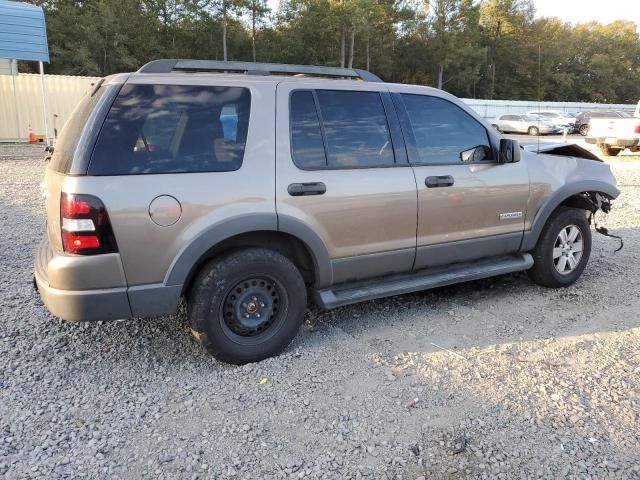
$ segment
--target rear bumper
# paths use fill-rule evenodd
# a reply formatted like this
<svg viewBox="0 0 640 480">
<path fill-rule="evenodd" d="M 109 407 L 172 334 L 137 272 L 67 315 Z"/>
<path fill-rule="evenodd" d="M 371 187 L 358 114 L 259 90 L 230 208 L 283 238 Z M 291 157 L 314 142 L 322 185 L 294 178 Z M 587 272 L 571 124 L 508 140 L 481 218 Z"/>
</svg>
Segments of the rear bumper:
<svg viewBox="0 0 640 480">
<path fill-rule="evenodd" d="M 73 321 L 91 321 L 127 318 L 132 317 L 123 275 L 120 279 L 111 275 L 114 268 L 104 267 L 110 263 L 119 263 L 119 258 L 105 263 L 105 258 L 56 255 L 46 238 L 39 243 L 34 266 L 34 277 L 36 286 L 44 303 L 52 314 L 64 320 Z M 104 288 L 90 288 L 91 284 L 89 276 L 98 279 L 94 284 Z M 85 288 L 80 288 L 80 282 L 84 282 Z M 117 283 L 105 288 L 110 283 Z"/>
<path fill-rule="evenodd" d="M 34 266 L 34 278 L 36 287 L 45 305 L 53 315 L 68 321 L 92 321 L 125 319 L 133 317 L 147 317 L 175 312 L 180 298 L 182 286 L 147 285 L 127 287 L 119 255 L 113 254 L 90 256 L 77 256 L 54 253 L 46 237 L 39 245 Z"/>
<path fill-rule="evenodd" d="M 595 144 L 599 145 L 604 144 L 612 146 L 629 147 L 633 147 L 638 145 L 640 140 L 637 138 L 630 139 L 628 138 L 604 137 L 593 137 L 587 136 L 584 141 L 589 144 Z"/>
<path fill-rule="evenodd" d="M 46 279 L 41 277 L 36 270 L 35 279 L 37 288 L 45 305 L 52 314 L 64 320 L 71 321 L 87 321 L 110 320 L 132 317 L 127 295 L 126 288 L 120 288 L 77 291 L 56 289 L 51 287 Z"/>
</svg>

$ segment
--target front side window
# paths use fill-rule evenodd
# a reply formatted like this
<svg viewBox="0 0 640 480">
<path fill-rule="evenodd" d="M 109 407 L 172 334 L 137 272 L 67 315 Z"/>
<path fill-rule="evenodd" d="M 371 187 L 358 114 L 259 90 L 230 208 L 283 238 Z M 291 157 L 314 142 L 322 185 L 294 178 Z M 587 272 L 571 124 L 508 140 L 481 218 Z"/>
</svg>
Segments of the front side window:
<svg viewBox="0 0 640 480">
<path fill-rule="evenodd" d="M 484 126 L 459 107 L 448 101 L 440 98 L 423 95 L 402 94 L 410 126 L 415 142 L 415 157 L 412 162 L 420 165 L 447 164 L 491 159 L 489 137 Z M 486 152 L 483 159 L 475 150 Z"/>
<path fill-rule="evenodd" d="M 395 164 L 393 148 L 385 111 L 380 94 L 375 92 L 328 90 L 296 91 L 292 93 L 290 114 L 292 150 L 294 161 L 300 168 L 363 168 L 391 166 Z"/>
<path fill-rule="evenodd" d="M 89 168 L 89 175 L 111 175 L 231 171 L 240 168 L 244 154 L 250 114 L 250 92 L 247 88 L 185 85 L 140 85 L 130 84 L 124 86 L 115 100 L 106 118 L 95 146 Z"/>
</svg>

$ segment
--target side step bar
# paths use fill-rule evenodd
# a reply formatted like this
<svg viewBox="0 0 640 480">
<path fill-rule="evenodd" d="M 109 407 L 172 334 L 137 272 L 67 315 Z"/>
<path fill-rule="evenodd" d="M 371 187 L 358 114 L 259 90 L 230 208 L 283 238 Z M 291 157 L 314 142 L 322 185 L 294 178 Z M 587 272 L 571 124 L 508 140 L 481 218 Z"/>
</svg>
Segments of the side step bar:
<svg viewBox="0 0 640 480">
<path fill-rule="evenodd" d="M 330 309 L 359 302 L 435 288 L 452 284 L 481 279 L 514 272 L 526 270 L 533 266 L 533 258 L 529 253 L 491 258 L 427 269 L 412 273 L 372 279 L 362 282 L 348 283 L 336 286 L 332 289 L 316 290 L 313 295 L 315 301 L 321 308 Z"/>
</svg>

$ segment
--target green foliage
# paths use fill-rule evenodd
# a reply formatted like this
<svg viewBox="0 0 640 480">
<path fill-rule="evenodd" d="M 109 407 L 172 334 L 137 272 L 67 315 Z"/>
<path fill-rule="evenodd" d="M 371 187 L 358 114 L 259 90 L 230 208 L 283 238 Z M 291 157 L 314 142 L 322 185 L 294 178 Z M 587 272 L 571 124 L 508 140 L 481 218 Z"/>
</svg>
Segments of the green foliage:
<svg viewBox="0 0 640 480">
<path fill-rule="evenodd" d="M 463 97 L 541 100 L 635 103 L 640 97 L 640 41 L 637 24 L 621 21 L 608 24 L 590 23 L 574 26 L 554 18 L 535 19 L 532 0 L 283 0 L 277 12 L 271 12 L 265 0 L 32 0 L 45 8 L 52 62 L 48 69 L 50 73 L 82 75 L 102 75 L 135 70 L 148 61 L 159 58 L 192 58 L 223 59 L 223 41 L 227 43 L 227 59 L 327 65 L 353 64 L 356 68 L 368 68 L 388 81 L 417 83 L 439 87 Z"/>
</svg>

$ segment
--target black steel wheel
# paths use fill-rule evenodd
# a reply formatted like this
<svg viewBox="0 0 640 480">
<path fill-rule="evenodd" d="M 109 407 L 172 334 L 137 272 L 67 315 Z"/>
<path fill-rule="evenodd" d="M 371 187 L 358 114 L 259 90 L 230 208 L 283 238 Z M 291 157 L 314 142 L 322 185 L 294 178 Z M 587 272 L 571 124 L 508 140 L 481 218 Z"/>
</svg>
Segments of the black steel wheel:
<svg viewBox="0 0 640 480">
<path fill-rule="evenodd" d="M 286 292 L 280 282 L 269 275 L 262 274 L 245 278 L 229 289 L 222 304 L 222 311 L 219 318 L 229 330 L 232 335 L 247 338 L 254 337 L 277 327 L 279 322 L 286 316 L 288 299 Z"/>
<path fill-rule="evenodd" d="M 306 306 L 306 287 L 299 271 L 288 258 L 274 251 L 260 248 L 249 248 L 230 253 L 213 260 L 203 267 L 197 276 L 189 293 L 188 306 L 188 317 L 193 333 L 215 357 L 224 362 L 242 364 L 258 361 L 277 354 L 288 345 L 297 333 L 302 323 Z"/>
</svg>

